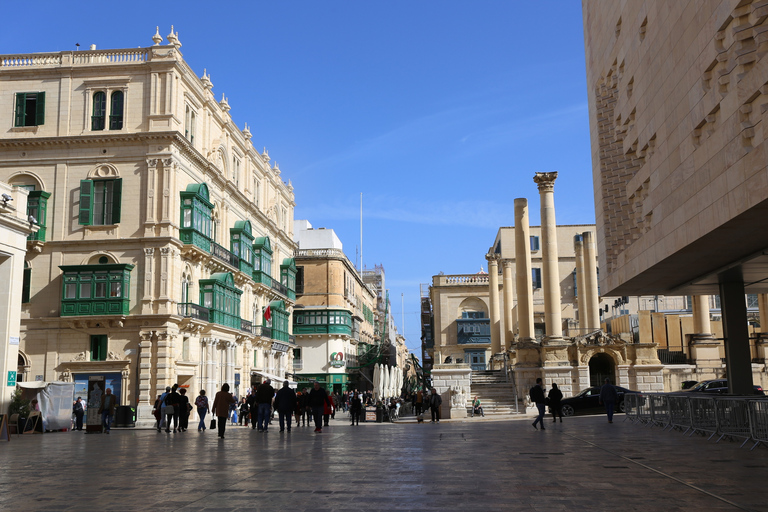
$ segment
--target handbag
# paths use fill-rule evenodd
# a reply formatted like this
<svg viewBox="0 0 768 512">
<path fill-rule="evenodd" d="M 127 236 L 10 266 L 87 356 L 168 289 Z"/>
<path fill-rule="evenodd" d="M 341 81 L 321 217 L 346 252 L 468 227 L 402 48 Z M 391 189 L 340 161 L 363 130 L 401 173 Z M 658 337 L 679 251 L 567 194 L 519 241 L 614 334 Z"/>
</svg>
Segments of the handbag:
<svg viewBox="0 0 768 512">
<path fill-rule="evenodd" d="M 214 429 L 216 429 L 216 419 L 212 419 L 210 422 L 210 426 L 209 428 L 213 430 Z"/>
<path fill-rule="evenodd" d="M 167 405 L 163 407 L 163 414 L 166 415 L 171 415 L 175 414 L 175 410 L 173 405 Z"/>
</svg>

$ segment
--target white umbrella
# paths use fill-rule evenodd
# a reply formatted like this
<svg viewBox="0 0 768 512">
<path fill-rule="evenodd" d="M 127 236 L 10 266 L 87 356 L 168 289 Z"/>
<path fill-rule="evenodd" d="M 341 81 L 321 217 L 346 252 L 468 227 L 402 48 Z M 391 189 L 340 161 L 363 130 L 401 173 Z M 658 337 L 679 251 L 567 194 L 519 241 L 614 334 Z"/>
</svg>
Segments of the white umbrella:
<svg viewBox="0 0 768 512">
<path fill-rule="evenodd" d="M 380 369 L 378 365 L 374 365 L 373 378 L 373 392 L 374 394 L 378 394 L 378 390 L 379 384 L 381 378 L 381 374 Z"/>
<path fill-rule="evenodd" d="M 379 379 L 378 383 L 377 390 L 378 395 L 377 398 L 381 399 L 383 395 L 384 391 L 385 374 L 383 370 L 383 366 L 380 364 L 377 365 L 379 372 Z"/>
<path fill-rule="evenodd" d="M 397 381 L 396 392 L 397 396 L 400 396 L 402 392 L 403 382 L 403 374 L 402 369 L 398 368 L 397 369 Z"/>
<path fill-rule="evenodd" d="M 389 381 L 390 377 L 388 368 L 382 365 L 382 373 L 383 377 L 382 382 L 382 399 L 388 398 L 389 392 Z"/>
<path fill-rule="evenodd" d="M 389 370 L 390 375 L 389 382 L 389 392 L 388 396 L 392 398 L 395 394 L 396 380 L 396 371 L 395 367 L 390 367 Z"/>
</svg>

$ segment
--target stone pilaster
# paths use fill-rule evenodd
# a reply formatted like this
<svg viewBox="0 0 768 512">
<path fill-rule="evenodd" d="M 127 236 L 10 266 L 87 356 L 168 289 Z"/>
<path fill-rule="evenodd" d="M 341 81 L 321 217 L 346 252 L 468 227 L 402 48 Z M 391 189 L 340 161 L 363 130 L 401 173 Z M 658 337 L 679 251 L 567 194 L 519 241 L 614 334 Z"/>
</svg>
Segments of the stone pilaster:
<svg viewBox="0 0 768 512">
<path fill-rule="evenodd" d="M 154 333 L 151 331 L 140 331 L 139 354 L 139 388 L 138 405 L 153 405 L 155 396 L 153 396 L 152 379 L 153 372 L 152 361 L 152 338 Z"/>
<path fill-rule="evenodd" d="M 153 305 L 154 293 L 153 278 L 154 256 L 155 248 L 149 247 L 144 249 L 145 258 L 144 267 L 144 271 L 142 305 L 142 314 L 153 314 Z"/>
<path fill-rule="evenodd" d="M 511 260 L 502 260 L 503 274 L 503 280 L 502 284 L 503 292 L 504 332 L 502 339 L 502 346 L 509 348 L 514 338 L 515 321 L 514 314 L 516 310 L 514 304 L 514 288 L 512 264 Z"/>
<path fill-rule="evenodd" d="M 550 172 L 546 173 L 535 173 L 534 180 L 540 193 L 542 254 L 543 265 L 542 272 L 545 315 L 545 342 L 559 342 L 562 338 L 562 328 L 560 283 L 558 265 L 558 253 L 554 197 L 554 183 L 557 177 L 557 172 Z"/>
<path fill-rule="evenodd" d="M 144 230 L 144 236 L 156 236 L 155 230 L 156 216 L 156 188 L 159 159 L 149 159 L 147 162 L 146 185 L 145 194 L 146 192 L 146 204 Z"/>
<path fill-rule="evenodd" d="M 173 250 L 169 247 L 164 247 L 160 249 L 161 257 L 160 280 L 160 295 L 158 299 L 160 302 L 160 313 L 168 314 L 170 295 L 171 264 L 170 259 Z"/>
<path fill-rule="evenodd" d="M 584 334 L 588 331 L 587 327 L 588 323 L 588 315 L 586 309 L 587 300 L 586 294 L 584 274 L 584 258 L 583 243 L 581 235 L 574 235 L 574 248 L 576 263 L 576 276 L 577 298 L 578 317 L 579 327 L 579 334 Z"/>
<path fill-rule="evenodd" d="M 488 253 L 486 257 L 489 269 L 489 287 L 490 319 L 491 349 L 492 355 L 501 352 L 500 319 L 499 294 L 498 269 L 498 255 Z"/>
<path fill-rule="evenodd" d="M 173 343 L 175 335 L 167 331 L 162 331 L 157 333 L 157 342 L 156 389 L 158 393 L 164 392 L 166 387 L 172 385 L 174 376 L 172 359 Z"/>
<path fill-rule="evenodd" d="M 514 200 L 515 218 L 515 253 L 516 275 L 515 282 L 517 294 L 518 330 L 518 339 L 524 341 L 530 341 L 534 339 L 533 303 L 532 288 L 532 271 L 530 249 L 530 236 L 528 206 L 527 198 L 518 198 Z"/>
<path fill-rule="evenodd" d="M 582 233 L 584 256 L 584 275 L 585 281 L 587 321 L 586 329 L 595 330 L 600 328 L 599 301 L 600 301 L 597 274 L 597 261 L 595 241 L 592 232 L 588 231 Z"/>
</svg>

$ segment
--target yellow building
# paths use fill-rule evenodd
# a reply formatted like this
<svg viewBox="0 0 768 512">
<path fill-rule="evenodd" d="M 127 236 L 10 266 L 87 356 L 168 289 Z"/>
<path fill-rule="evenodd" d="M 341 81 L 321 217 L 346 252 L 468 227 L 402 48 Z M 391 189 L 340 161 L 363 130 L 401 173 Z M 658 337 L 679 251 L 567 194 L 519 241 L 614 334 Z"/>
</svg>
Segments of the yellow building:
<svg viewBox="0 0 768 512">
<path fill-rule="evenodd" d="M 290 317 L 294 302 L 293 188 L 266 154 L 255 151 L 248 128 L 241 130 L 232 122 L 226 97 L 215 100 L 209 75 L 198 76 L 183 59 L 177 34 L 170 32 L 166 42 L 156 33 L 153 47 L 0 56 L 0 123 L 9 128 L 0 135 L 0 179 L 29 192 L 29 213 L 35 216 L 40 229 L 28 239 L 27 274 L 28 298 L 22 306 L 20 353 L 25 362 L 23 380 L 74 380 L 79 391 L 93 375 L 104 378 L 124 404 L 138 405 L 140 420 L 147 417 L 156 396 L 175 381 L 195 395 L 200 388 L 212 393 L 226 381 L 238 395 L 260 374 L 282 378 L 291 366 Z M 271 320 L 265 323 L 262 313 L 269 306 Z"/>
</svg>

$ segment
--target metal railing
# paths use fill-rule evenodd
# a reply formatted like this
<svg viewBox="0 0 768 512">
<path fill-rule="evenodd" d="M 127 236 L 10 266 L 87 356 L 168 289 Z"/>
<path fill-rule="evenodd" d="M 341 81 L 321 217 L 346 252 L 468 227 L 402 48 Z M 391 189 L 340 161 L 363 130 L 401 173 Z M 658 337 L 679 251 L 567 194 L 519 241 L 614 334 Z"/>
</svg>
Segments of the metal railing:
<svg viewBox="0 0 768 512">
<path fill-rule="evenodd" d="M 261 326 L 256 325 L 254 326 L 253 327 L 253 334 L 263 337 L 270 338 L 272 337 L 272 331 L 271 327 Z"/>
<path fill-rule="evenodd" d="M 193 303 L 178 303 L 177 306 L 178 315 L 183 317 L 192 318 L 208 322 L 210 317 L 209 309 L 198 305 Z"/>
<path fill-rule="evenodd" d="M 288 288 L 276 279 L 272 279 L 271 288 L 281 294 L 287 297 L 288 295 Z"/>
<path fill-rule="evenodd" d="M 734 439 L 743 439 L 741 448 L 750 441 L 754 443 L 751 450 L 763 443 L 768 446 L 768 397 L 708 396 L 691 393 L 634 393 L 625 395 L 624 401 L 627 420 L 641 424 L 662 426 L 664 430 L 668 429 L 684 430 L 682 434 L 690 436 L 694 434 L 709 435 L 708 440 L 718 435 L 716 443 L 725 438 Z"/>
<path fill-rule="evenodd" d="M 293 362 L 293 369 L 296 370 L 303 370 L 303 361 L 300 359 L 294 359 Z"/>
<path fill-rule="evenodd" d="M 252 323 L 252 322 L 242 319 L 241 320 L 241 325 L 240 330 L 248 333 L 255 334 L 254 331 L 254 327 Z"/>
<path fill-rule="evenodd" d="M 239 260 L 238 256 L 216 243 L 211 243 L 211 254 L 216 258 L 234 267 L 239 270 Z"/>
</svg>

